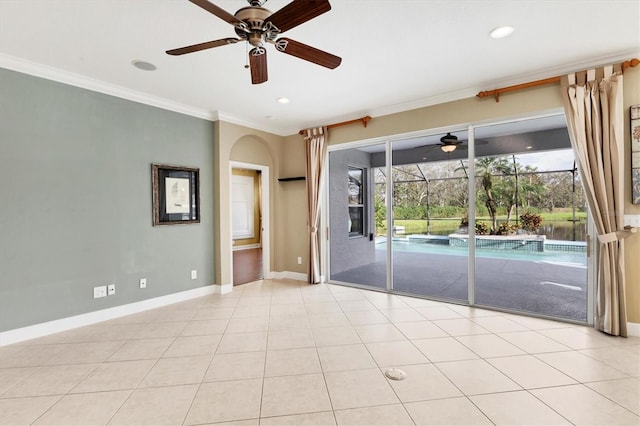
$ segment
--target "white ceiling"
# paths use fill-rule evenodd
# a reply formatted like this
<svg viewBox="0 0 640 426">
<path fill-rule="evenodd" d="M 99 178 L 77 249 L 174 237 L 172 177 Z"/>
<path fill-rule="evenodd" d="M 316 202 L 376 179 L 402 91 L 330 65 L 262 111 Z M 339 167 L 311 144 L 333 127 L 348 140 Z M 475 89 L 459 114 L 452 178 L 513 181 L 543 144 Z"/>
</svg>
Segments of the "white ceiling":
<svg viewBox="0 0 640 426">
<path fill-rule="evenodd" d="M 640 0 L 331 0 L 332 10 L 287 32 L 283 35 L 342 57 L 342 64 L 333 71 L 276 51 L 268 44 L 269 82 L 252 86 L 246 63 L 245 45 L 240 43 L 176 57 L 165 55 L 165 50 L 236 35 L 232 26 L 186 0 L 0 0 L 0 66 L 62 81 L 205 118 L 221 119 L 282 135 L 292 134 L 303 128 L 371 115 L 378 116 L 475 95 L 479 91 L 561 74 L 640 56 Z M 489 30 L 502 24 L 516 27 L 510 38 L 495 40 L 488 37 Z M 231 13 L 247 5 L 246 0 L 213 0 L 214 4 Z M 156 72 L 142 71 L 130 65 L 133 60 L 145 60 L 158 66 Z M 269 0 L 264 6 L 275 12 L 287 4 L 289 0 Z M 285 105 L 275 102 L 278 97 L 290 97 L 291 103 Z"/>
</svg>

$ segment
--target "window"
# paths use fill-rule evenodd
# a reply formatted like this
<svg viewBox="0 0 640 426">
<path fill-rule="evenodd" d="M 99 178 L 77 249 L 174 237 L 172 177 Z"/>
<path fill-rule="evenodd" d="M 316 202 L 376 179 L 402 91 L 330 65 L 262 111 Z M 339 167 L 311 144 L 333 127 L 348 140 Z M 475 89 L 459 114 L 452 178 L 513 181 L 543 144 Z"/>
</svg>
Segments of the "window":
<svg viewBox="0 0 640 426">
<path fill-rule="evenodd" d="M 360 236 L 364 236 L 365 222 L 365 204 L 364 169 L 348 166 L 348 199 L 349 221 L 349 237 Z"/>
</svg>

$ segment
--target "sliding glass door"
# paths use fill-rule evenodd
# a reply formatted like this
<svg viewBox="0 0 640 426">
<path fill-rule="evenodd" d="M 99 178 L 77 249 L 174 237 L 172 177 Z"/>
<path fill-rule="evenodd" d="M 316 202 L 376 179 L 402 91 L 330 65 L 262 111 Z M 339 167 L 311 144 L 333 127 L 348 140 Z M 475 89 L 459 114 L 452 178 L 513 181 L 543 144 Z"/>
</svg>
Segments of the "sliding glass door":
<svg viewBox="0 0 640 426">
<path fill-rule="evenodd" d="M 587 265 L 586 242 L 587 211 L 583 191 L 576 170 L 566 128 L 560 127 L 546 129 L 534 120 L 482 127 L 476 129 L 476 155 L 474 160 L 476 173 L 475 262 L 475 304 L 579 321 L 587 321 Z M 563 117 L 558 117 L 558 124 L 563 124 Z M 552 120 L 545 119 L 547 127 Z"/>
<path fill-rule="evenodd" d="M 461 144 L 457 152 L 444 152 L 439 141 L 441 134 L 413 139 L 409 139 L 392 142 L 392 163 L 391 172 L 393 211 L 393 225 L 391 230 L 392 246 L 392 287 L 395 291 L 446 300 L 467 302 L 468 280 L 468 248 L 452 248 L 448 243 L 450 234 L 455 233 L 463 227 L 468 213 L 468 197 L 466 171 L 461 160 L 466 158 L 466 144 Z M 466 136 L 466 131 L 459 131 L 461 143 Z"/>
<path fill-rule="evenodd" d="M 328 199 L 330 207 L 329 212 L 329 243 L 330 247 L 329 260 L 329 279 L 333 281 L 387 289 L 386 208 L 384 195 L 386 191 L 385 182 L 380 180 L 380 174 L 385 172 L 385 144 L 376 144 L 364 147 L 332 151 L 329 155 Z"/>
<path fill-rule="evenodd" d="M 563 115 L 559 115 L 467 128 L 455 128 L 344 149 L 329 149 L 329 280 L 337 283 L 371 287 L 397 293 L 584 322 L 589 320 L 589 293 L 587 283 L 586 204 L 576 169 Z"/>
</svg>

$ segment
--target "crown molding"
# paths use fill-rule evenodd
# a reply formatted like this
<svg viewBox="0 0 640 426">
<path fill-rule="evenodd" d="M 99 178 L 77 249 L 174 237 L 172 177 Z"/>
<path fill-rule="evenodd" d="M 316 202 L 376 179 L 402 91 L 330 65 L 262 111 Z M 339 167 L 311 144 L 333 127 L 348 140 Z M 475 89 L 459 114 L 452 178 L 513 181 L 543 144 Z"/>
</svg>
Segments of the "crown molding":
<svg viewBox="0 0 640 426">
<path fill-rule="evenodd" d="M 212 121 L 218 120 L 218 113 L 182 104 L 106 82 L 63 70 L 2 53 L 0 53 L 0 68 L 3 68 L 77 87 L 109 95 L 179 113 Z"/>
<path fill-rule="evenodd" d="M 636 57 L 640 56 L 640 52 L 631 50 L 593 58 L 560 66 L 552 67 L 537 71 L 534 73 L 523 74 L 505 79 L 489 81 L 478 87 L 473 87 L 445 93 L 425 98 L 418 99 L 403 103 L 373 109 L 367 114 L 373 117 L 378 117 L 398 113 L 454 101 L 475 97 L 477 93 L 483 90 L 489 90 L 499 87 L 504 87 L 547 78 L 587 69 L 621 62 Z"/>
<path fill-rule="evenodd" d="M 97 92 L 183 114 L 211 121 L 216 121 L 220 120 L 258 130 L 282 136 L 288 135 L 287 130 L 275 128 L 260 126 L 237 117 L 218 111 L 210 111 L 175 102 L 167 99 L 151 95 L 67 71 L 30 61 L 0 52 L 0 67 L 30 75 Z"/>
<path fill-rule="evenodd" d="M 286 132 L 289 130 L 284 130 L 281 128 L 263 126 L 259 124 L 242 119 L 232 115 L 229 115 L 223 112 L 219 111 L 218 114 L 218 120 L 233 124 L 268 133 L 283 137 L 292 134 Z M 297 134 L 297 131 L 292 132 Z"/>
<path fill-rule="evenodd" d="M 618 63 L 640 56 L 640 52 L 636 50 L 629 50 L 614 53 L 603 56 L 589 58 L 584 60 L 571 62 L 564 65 L 546 68 L 533 73 L 529 73 L 513 76 L 508 79 L 489 81 L 481 85 L 478 91 L 494 89 L 498 87 L 504 87 L 564 75 L 566 74 Z"/>
<path fill-rule="evenodd" d="M 235 116 L 219 111 L 211 111 L 194 107 L 126 88 L 71 72 L 40 64 L 0 52 L 0 67 L 113 96 L 187 115 L 212 121 L 219 120 L 280 136 L 289 136 L 297 133 L 300 129 L 266 126 Z M 505 79 L 489 81 L 477 87 L 472 87 L 397 104 L 372 109 L 358 114 L 346 116 L 336 121 L 344 121 L 357 116 L 368 115 L 375 118 L 473 97 L 480 91 L 523 83 L 623 61 L 633 57 L 640 57 L 640 52 L 631 50 L 589 59 L 516 76 Z M 300 126 L 301 129 L 315 126 L 310 124 Z"/>
<path fill-rule="evenodd" d="M 472 97 L 477 93 L 476 88 L 468 88 L 446 93 L 418 99 L 403 103 L 372 109 L 369 115 L 373 117 L 378 117 L 417 109 L 445 103 Z"/>
</svg>

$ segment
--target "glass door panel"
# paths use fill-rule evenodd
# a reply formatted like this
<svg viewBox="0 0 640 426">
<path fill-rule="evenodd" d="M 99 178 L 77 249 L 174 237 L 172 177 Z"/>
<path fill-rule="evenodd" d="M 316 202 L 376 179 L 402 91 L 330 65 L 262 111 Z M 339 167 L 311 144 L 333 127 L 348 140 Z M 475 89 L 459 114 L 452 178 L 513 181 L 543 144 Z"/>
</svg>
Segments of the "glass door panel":
<svg viewBox="0 0 640 426">
<path fill-rule="evenodd" d="M 329 154 L 329 187 L 328 191 L 329 201 L 329 242 L 330 246 L 329 265 L 329 281 L 347 283 L 387 289 L 386 213 L 385 202 L 386 184 L 384 176 L 385 172 L 385 144 L 376 144 L 364 147 L 332 151 Z"/>
<path fill-rule="evenodd" d="M 400 292 L 447 300 L 467 301 L 468 285 L 468 249 L 464 247 L 454 247 L 449 244 L 451 234 L 459 233 L 464 226 L 468 212 L 468 182 L 463 161 L 467 156 L 466 145 L 461 143 L 455 151 L 444 152 L 440 143 L 441 134 L 426 137 L 408 140 L 394 141 L 392 146 L 393 218 L 392 237 L 393 289 Z M 466 132 L 457 132 L 461 142 L 466 138 Z"/>
<path fill-rule="evenodd" d="M 587 320 L 587 266 L 585 234 L 587 220 L 585 199 L 575 167 L 573 155 L 563 116 L 503 124 L 476 128 L 475 139 L 476 206 L 475 229 L 475 304 L 489 306 L 584 322 Z"/>
</svg>

